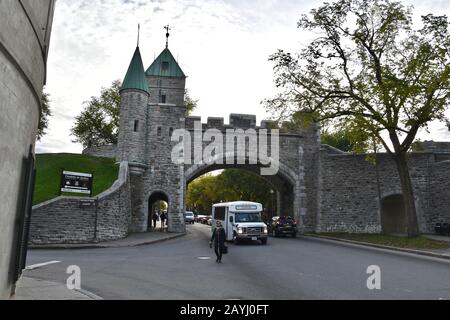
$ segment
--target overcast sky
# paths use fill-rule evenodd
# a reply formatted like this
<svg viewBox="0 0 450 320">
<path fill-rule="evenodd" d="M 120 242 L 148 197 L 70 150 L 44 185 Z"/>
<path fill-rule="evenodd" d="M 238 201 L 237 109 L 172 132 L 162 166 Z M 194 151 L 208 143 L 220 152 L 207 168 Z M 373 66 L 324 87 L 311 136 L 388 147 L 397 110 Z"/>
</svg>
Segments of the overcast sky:
<svg viewBox="0 0 450 320">
<path fill-rule="evenodd" d="M 48 133 L 37 145 L 37 153 L 82 152 L 82 146 L 71 142 L 70 129 L 74 123 L 74 118 L 82 111 L 83 102 L 100 93 L 101 88 L 109 86 L 113 80 L 123 79 L 136 46 L 137 36 L 137 24 L 141 23 L 141 38 L 140 45 L 145 69 L 165 47 L 165 27 L 169 22 L 172 28 L 169 47 L 188 78 L 187 85 L 192 97 L 199 100 L 199 107 L 194 114 L 206 121 L 207 117 L 224 117 L 227 124 L 230 113 L 257 114 L 258 122 L 268 117 L 261 105 L 261 101 L 275 95 L 272 66 L 268 61 L 269 56 L 278 49 L 295 52 L 308 42 L 308 38 L 296 28 L 299 16 L 320 5 L 324 1 L 312 0 L 129 0 L 57 0 L 48 65 L 48 77 L 46 90 L 51 96 L 51 107 L 53 112 Z M 415 15 L 430 13 L 450 15 L 450 0 L 419 1 L 408 0 L 403 3 L 415 5 Z M 430 134 L 422 133 L 421 139 L 450 140 L 450 133 L 441 125 L 432 125 Z"/>
</svg>

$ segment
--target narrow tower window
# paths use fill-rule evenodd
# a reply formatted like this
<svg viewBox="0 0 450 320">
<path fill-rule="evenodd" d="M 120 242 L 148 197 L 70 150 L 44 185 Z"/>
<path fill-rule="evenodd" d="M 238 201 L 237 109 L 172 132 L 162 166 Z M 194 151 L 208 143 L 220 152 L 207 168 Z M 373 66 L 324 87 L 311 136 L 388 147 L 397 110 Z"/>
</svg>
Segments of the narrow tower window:
<svg viewBox="0 0 450 320">
<path fill-rule="evenodd" d="M 158 127 L 157 132 L 157 136 L 160 137 L 162 136 L 162 128 L 160 127 Z"/>
<path fill-rule="evenodd" d="M 138 132 L 139 130 L 139 122 L 140 121 L 136 120 L 134 122 L 134 132 Z"/>
<path fill-rule="evenodd" d="M 172 127 L 169 129 L 169 136 L 172 137 L 174 130 Z"/>
<path fill-rule="evenodd" d="M 162 71 L 167 71 L 169 68 L 169 62 L 164 61 L 163 63 L 162 61 Z"/>
<path fill-rule="evenodd" d="M 162 104 L 166 104 L 167 100 L 167 96 L 165 95 L 161 95 L 161 102 Z"/>
</svg>

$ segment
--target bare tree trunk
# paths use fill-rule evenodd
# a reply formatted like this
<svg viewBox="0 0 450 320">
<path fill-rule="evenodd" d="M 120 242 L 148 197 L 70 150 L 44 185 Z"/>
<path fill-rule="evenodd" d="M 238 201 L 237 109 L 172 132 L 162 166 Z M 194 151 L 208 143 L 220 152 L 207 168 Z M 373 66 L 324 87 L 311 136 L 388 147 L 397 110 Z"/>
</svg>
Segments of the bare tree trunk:
<svg viewBox="0 0 450 320">
<path fill-rule="evenodd" d="M 417 214 L 415 203 L 414 192 L 413 187 L 411 181 L 407 159 L 407 154 L 403 152 L 394 156 L 398 171 L 400 179 L 403 196 L 407 225 L 407 229 L 408 237 L 412 238 L 420 235 L 418 223 Z"/>
</svg>

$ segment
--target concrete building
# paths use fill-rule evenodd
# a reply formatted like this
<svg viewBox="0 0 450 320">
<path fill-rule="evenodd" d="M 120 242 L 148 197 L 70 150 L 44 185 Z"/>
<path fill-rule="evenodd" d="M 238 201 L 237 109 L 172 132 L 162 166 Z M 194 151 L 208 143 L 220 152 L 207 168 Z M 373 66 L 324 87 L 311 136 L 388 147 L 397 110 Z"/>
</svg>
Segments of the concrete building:
<svg viewBox="0 0 450 320">
<path fill-rule="evenodd" d="M 15 283 L 24 263 L 24 253 L 26 246 L 27 228 L 26 217 L 30 214 L 31 206 L 34 149 L 40 112 L 42 90 L 46 80 L 46 69 L 55 0 L 2 0 L 0 4 L 0 182 L 0 299 L 8 298 L 14 290 Z"/>
</svg>

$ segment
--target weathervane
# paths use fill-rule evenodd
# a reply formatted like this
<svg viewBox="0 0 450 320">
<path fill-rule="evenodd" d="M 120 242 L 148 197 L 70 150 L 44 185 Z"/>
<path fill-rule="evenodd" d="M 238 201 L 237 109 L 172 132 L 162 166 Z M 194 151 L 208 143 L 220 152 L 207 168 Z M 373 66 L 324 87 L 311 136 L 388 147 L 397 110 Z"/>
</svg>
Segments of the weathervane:
<svg viewBox="0 0 450 320">
<path fill-rule="evenodd" d="M 170 33 L 171 29 L 169 25 L 165 26 L 164 28 L 166 31 L 166 37 L 167 39 L 166 44 L 166 48 L 168 48 Z"/>
</svg>

